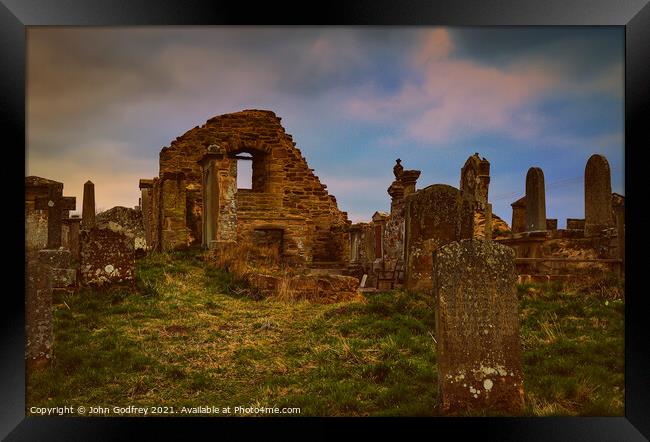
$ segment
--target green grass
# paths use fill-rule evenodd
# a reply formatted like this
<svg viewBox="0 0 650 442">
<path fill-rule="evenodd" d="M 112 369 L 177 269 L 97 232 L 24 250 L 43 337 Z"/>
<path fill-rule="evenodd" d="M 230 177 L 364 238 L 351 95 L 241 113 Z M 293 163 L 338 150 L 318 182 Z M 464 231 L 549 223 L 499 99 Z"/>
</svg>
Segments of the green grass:
<svg viewBox="0 0 650 442">
<path fill-rule="evenodd" d="M 60 299 L 55 306 L 55 360 L 49 368 L 28 373 L 27 400 L 28 406 L 174 406 L 231 406 L 300 407 L 303 415 L 436 415 L 437 381 L 434 311 L 432 296 L 400 291 L 370 295 L 365 300 L 326 305 L 250 298 L 236 290 L 241 283 L 225 273 L 205 267 L 196 251 L 170 254 L 155 254 L 138 261 L 138 277 L 135 287 L 116 287 L 104 292 L 83 291 Z M 527 415 L 623 415 L 623 301 L 605 287 L 567 290 L 558 285 L 519 285 L 520 307 Z"/>
</svg>

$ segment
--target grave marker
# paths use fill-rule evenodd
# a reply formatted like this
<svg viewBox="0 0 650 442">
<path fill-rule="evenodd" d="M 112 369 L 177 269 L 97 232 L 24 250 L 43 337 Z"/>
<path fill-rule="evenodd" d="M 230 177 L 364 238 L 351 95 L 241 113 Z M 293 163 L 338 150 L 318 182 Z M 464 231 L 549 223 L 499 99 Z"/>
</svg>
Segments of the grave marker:
<svg viewBox="0 0 650 442">
<path fill-rule="evenodd" d="M 479 240 L 463 240 L 445 245 L 433 253 L 433 276 L 436 311 L 436 328 L 438 371 L 441 411 L 445 414 L 496 412 L 517 414 L 522 411 L 524 396 L 517 296 L 515 287 L 516 279 L 514 251 L 508 247 L 491 241 Z"/>
</svg>

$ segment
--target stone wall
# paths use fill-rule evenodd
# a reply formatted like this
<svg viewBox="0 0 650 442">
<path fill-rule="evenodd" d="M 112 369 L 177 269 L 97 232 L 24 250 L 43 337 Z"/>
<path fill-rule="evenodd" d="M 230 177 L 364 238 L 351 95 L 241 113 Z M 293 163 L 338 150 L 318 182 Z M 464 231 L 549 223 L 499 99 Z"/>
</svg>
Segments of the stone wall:
<svg viewBox="0 0 650 442">
<path fill-rule="evenodd" d="M 192 240 L 191 236 L 191 232 L 187 227 L 187 193 L 185 185 L 185 181 L 183 173 L 166 172 L 162 175 L 159 208 L 161 215 L 160 242 L 162 250 L 173 250 L 187 247 Z"/>
<path fill-rule="evenodd" d="M 203 171 L 200 162 L 211 146 L 216 146 L 223 155 L 216 162 L 218 205 L 217 233 L 214 239 L 220 241 L 234 240 L 228 229 L 235 228 L 237 237 L 247 234 L 261 225 L 268 224 L 284 229 L 288 256 L 297 256 L 305 262 L 318 261 L 344 261 L 349 259 L 348 246 L 349 237 L 344 229 L 349 225 L 346 213 L 339 210 L 334 196 L 330 195 L 308 164 L 293 140 L 280 123 L 281 119 L 272 112 L 263 110 L 247 110 L 215 117 L 183 134 L 160 152 L 160 183 L 154 179 L 152 187 L 152 240 L 160 248 L 169 248 L 167 244 L 173 243 L 173 247 L 200 242 L 203 234 L 201 226 L 203 215 Z M 253 163 L 252 190 L 236 189 L 237 156 L 243 153 L 251 154 Z M 173 174 L 182 174 L 186 200 L 182 204 L 177 194 L 180 190 L 165 179 Z M 181 210 L 183 214 L 185 233 L 181 225 Z M 156 219 L 155 213 L 161 213 L 160 219 Z"/>
</svg>

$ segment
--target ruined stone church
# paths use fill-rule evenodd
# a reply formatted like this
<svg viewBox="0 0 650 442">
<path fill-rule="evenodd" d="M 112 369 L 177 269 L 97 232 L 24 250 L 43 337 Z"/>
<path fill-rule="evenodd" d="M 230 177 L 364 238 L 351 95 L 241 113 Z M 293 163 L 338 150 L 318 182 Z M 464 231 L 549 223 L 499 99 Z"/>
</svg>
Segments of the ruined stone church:
<svg viewBox="0 0 650 442">
<path fill-rule="evenodd" d="M 152 250 L 172 250 L 200 244 L 207 248 L 217 247 L 221 244 L 245 239 L 259 245 L 276 247 L 284 262 L 291 264 L 346 263 L 349 258 L 345 232 L 350 223 L 346 213 L 338 208 L 335 197 L 329 194 L 283 127 L 280 118 L 268 110 L 245 110 L 211 118 L 203 126 L 193 128 L 162 149 L 159 158 L 159 177 L 140 180 L 141 200 L 147 242 Z M 237 188 L 238 171 L 244 167 L 252 169 L 251 188 Z"/>
</svg>

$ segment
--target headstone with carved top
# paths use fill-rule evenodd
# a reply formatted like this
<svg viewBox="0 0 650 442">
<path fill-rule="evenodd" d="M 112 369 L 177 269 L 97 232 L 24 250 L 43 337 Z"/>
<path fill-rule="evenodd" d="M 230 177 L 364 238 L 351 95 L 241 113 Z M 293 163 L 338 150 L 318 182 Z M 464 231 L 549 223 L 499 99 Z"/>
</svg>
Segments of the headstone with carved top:
<svg viewBox="0 0 650 442">
<path fill-rule="evenodd" d="M 50 184 L 48 187 L 48 196 L 38 197 L 35 202 L 35 208 L 38 210 L 48 210 L 48 234 L 47 249 L 58 249 L 62 243 L 62 228 L 64 211 L 75 210 L 76 206 L 76 197 L 62 197 L 62 185 Z"/>
</svg>

